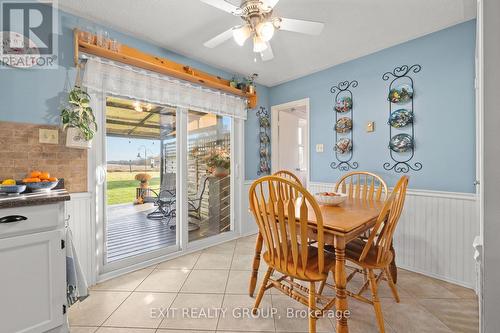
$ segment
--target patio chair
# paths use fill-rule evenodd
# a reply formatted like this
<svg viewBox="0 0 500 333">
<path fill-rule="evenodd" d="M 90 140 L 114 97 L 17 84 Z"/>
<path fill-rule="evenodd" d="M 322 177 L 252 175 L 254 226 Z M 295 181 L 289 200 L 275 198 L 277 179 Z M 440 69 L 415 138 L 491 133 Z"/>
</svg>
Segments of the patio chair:
<svg viewBox="0 0 500 333">
<path fill-rule="evenodd" d="M 145 197 L 144 200 L 145 203 L 149 202 L 153 202 L 157 207 L 154 211 L 147 214 L 147 217 L 151 219 L 156 219 L 160 220 L 166 218 L 170 220 L 173 216 L 174 209 L 171 207 L 175 204 L 176 192 L 176 173 L 166 173 L 163 177 L 162 183 L 159 189 L 149 189 L 155 195 L 151 197 Z"/>
<path fill-rule="evenodd" d="M 199 220 L 201 220 L 201 204 L 203 197 L 204 194 L 206 190 L 207 184 L 209 177 L 206 175 L 202 177 L 200 181 L 200 185 L 196 194 L 196 196 L 192 197 L 188 197 L 188 215 L 196 217 Z"/>
</svg>

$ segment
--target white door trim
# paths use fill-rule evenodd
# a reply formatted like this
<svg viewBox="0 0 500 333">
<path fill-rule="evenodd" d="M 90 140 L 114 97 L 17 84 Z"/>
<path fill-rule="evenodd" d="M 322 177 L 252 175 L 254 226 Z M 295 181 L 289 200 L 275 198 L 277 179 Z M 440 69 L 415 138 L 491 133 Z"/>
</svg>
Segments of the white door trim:
<svg viewBox="0 0 500 333">
<path fill-rule="evenodd" d="M 279 111 L 298 107 L 305 106 L 307 114 L 307 147 L 306 151 L 307 179 L 307 184 L 311 183 L 310 182 L 310 168 L 311 170 L 310 161 L 311 139 L 310 128 L 310 99 L 308 98 L 298 100 L 289 102 L 272 106 L 271 107 L 271 173 L 278 171 L 276 167 L 278 164 L 279 150 L 278 139 L 279 141 L 278 130 L 278 117 L 273 115 L 277 115 Z"/>
</svg>

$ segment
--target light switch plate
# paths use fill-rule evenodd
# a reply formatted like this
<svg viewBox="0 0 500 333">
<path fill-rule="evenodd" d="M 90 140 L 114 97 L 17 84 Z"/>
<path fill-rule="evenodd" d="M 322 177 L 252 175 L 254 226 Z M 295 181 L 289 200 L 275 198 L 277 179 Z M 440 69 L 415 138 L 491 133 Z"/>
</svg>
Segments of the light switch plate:
<svg viewBox="0 0 500 333">
<path fill-rule="evenodd" d="M 52 144 L 57 144 L 59 143 L 58 138 L 58 133 L 59 133 L 57 129 L 39 129 L 39 143 Z"/>
<path fill-rule="evenodd" d="M 366 131 L 369 132 L 374 132 L 375 128 L 374 129 L 375 123 L 373 122 L 368 122 L 366 126 Z"/>
<path fill-rule="evenodd" d="M 321 153 L 324 151 L 324 145 L 322 144 L 316 144 L 316 152 Z"/>
</svg>

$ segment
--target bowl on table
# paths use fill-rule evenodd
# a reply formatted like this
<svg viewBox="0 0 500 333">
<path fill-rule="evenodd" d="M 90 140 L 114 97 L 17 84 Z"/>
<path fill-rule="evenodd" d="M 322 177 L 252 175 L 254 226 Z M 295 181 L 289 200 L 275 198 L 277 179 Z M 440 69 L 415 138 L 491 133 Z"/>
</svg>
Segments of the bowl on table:
<svg viewBox="0 0 500 333">
<path fill-rule="evenodd" d="M 26 189 L 26 185 L 0 185 L 0 192 L 10 194 L 18 194 L 24 192 Z"/>
<path fill-rule="evenodd" d="M 31 190 L 33 192 L 38 192 L 49 191 L 58 185 L 58 181 L 53 181 L 55 182 L 46 181 L 48 182 L 34 182 L 26 183 L 27 188 Z"/>
<path fill-rule="evenodd" d="M 328 192 L 318 192 L 320 193 L 315 193 L 314 196 L 319 205 L 333 206 L 337 206 L 344 202 L 347 198 L 347 194 L 342 193 Z"/>
</svg>

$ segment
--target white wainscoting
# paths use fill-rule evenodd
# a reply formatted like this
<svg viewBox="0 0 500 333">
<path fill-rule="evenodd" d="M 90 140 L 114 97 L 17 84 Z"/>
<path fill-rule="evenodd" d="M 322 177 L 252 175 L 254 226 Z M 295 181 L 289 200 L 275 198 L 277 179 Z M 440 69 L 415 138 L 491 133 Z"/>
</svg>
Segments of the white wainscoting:
<svg viewBox="0 0 500 333">
<path fill-rule="evenodd" d="M 91 214 L 91 199 L 92 197 L 90 193 L 70 193 L 71 200 L 65 202 L 65 218 L 69 218 L 68 224 L 72 231 L 74 244 L 76 251 L 79 260 L 88 283 L 91 285 L 95 283 L 95 279 L 93 275 L 93 271 L 94 259 L 92 255 L 92 250 L 95 239 L 93 232 Z"/>
<path fill-rule="evenodd" d="M 473 258 L 474 251 L 472 244 L 475 236 L 479 234 L 479 224 L 475 194 L 414 190 L 408 189 L 404 210 L 396 231 L 394 241 L 396 252 L 397 265 L 403 268 L 474 289 L 476 285 L 476 263 Z M 311 182 L 308 189 L 312 192 L 331 191 L 335 184 Z"/>
</svg>

